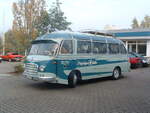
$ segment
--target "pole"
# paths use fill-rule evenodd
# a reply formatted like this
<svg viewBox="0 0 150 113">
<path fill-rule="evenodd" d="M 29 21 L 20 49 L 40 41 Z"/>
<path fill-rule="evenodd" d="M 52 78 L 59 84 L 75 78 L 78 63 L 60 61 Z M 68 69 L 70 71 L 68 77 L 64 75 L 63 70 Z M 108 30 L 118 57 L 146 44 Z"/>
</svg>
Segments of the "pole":
<svg viewBox="0 0 150 113">
<path fill-rule="evenodd" d="M 5 33 L 3 33 L 3 55 L 5 55 Z"/>
<path fill-rule="evenodd" d="M 5 30 L 4 32 L 5 28 L 4 29 L 5 25 L 5 8 L 3 11 L 3 29 L 4 27 L 3 32 L 3 40 L 2 38 L 3 42 L 2 40 L 3 44 L 3 55 L 5 55 Z"/>
</svg>

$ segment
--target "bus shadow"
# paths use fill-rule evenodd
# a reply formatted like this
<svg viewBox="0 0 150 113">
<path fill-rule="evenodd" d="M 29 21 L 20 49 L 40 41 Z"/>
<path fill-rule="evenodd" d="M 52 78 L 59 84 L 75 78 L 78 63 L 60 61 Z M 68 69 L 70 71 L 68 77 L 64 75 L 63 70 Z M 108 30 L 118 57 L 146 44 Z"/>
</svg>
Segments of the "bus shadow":
<svg viewBox="0 0 150 113">
<path fill-rule="evenodd" d="M 29 84 L 26 86 L 30 87 L 41 90 L 50 90 L 63 89 L 67 89 L 68 88 L 67 85 L 60 84 L 52 83 L 41 82 L 39 83 L 40 82 L 36 83 Z"/>
<path fill-rule="evenodd" d="M 78 85 L 80 85 L 83 86 L 81 85 L 93 84 L 107 81 L 112 80 L 111 77 L 104 77 L 102 78 L 97 78 L 93 79 L 85 80 L 79 82 Z"/>
<path fill-rule="evenodd" d="M 73 88 L 69 88 L 68 85 L 59 84 L 55 83 L 40 82 L 36 83 L 31 83 L 27 85 L 29 87 L 41 90 L 66 90 L 71 89 Z M 104 78 L 99 78 L 87 80 L 83 80 L 79 82 L 78 82 L 77 86 L 81 87 L 85 85 L 91 84 L 95 84 L 104 82 L 109 81 L 116 81 L 111 79 L 113 78 L 109 77 L 102 77 Z M 123 77 L 122 76 L 119 80 L 128 78 L 125 76 Z"/>
<path fill-rule="evenodd" d="M 98 78 L 87 80 L 80 81 L 78 84 L 80 86 L 89 84 L 93 84 L 100 83 L 108 81 L 115 81 L 117 80 L 113 80 L 112 77 L 101 77 L 103 78 Z M 119 78 L 119 80 L 128 78 L 125 76 L 121 76 L 123 77 Z"/>
</svg>

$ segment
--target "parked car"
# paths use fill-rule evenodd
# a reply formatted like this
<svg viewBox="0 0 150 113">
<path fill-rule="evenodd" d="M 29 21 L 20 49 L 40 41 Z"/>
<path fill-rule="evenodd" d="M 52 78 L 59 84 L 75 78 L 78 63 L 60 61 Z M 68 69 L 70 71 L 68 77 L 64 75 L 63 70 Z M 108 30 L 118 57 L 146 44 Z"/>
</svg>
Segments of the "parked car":
<svg viewBox="0 0 150 113">
<path fill-rule="evenodd" d="M 140 57 L 136 57 L 136 56 L 131 54 L 131 53 L 128 54 L 130 65 L 131 63 L 130 67 L 132 68 L 136 68 L 140 66 L 141 64 L 141 58 Z"/>
<path fill-rule="evenodd" d="M 141 63 L 142 67 L 147 67 L 149 64 L 148 60 L 146 59 L 148 58 L 146 58 L 141 55 L 134 52 L 130 52 L 130 54 L 135 55 L 133 56 L 137 57 L 141 59 Z"/>
<path fill-rule="evenodd" d="M 10 62 L 13 61 L 20 61 L 25 57 L 22 55 L 20 55 L 16 53 L 7 53 L 7 55 L 2 55 L 0 56 L 3 60 L 10 61 Z"/>
</svg>

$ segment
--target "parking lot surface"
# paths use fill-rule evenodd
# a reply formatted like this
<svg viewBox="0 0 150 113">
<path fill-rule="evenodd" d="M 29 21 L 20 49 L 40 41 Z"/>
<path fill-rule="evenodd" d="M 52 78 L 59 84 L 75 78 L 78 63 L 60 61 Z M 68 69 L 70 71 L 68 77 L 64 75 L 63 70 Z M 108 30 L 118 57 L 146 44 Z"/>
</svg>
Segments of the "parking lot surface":
<svg viewBox="0 0 150 113">
<path fill-rule="evenodd" d="M 135 69 L 128 73 L 124 74 L 126 76 L 118 80 L 114 81 L 109 78 L 105 78 L 81 82 L 76 88 L 72 89 L 64 85 L 45 83 L 32 81 L 26 79 L 21 76 L 17 76 L 6 74 L 0 74 L 0 113 L 150 113 L 150 68 L 138 68 L 140 69 Z"/>
<path fill-rule="evenodd" d="M 0 74 L 7 74 L 15 71 L 14 69 L 14 65 L 15 66 L 21 63 L 22 62 L 12 62 L 2 61 L 2 63 L 0 63 Z"/>
</svg>

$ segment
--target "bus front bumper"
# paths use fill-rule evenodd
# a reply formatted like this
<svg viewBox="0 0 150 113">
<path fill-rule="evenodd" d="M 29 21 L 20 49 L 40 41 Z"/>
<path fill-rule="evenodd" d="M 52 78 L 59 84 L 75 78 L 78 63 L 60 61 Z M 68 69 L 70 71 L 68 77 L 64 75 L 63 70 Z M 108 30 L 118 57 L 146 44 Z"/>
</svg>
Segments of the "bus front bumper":
<svg viewBox="0 0 150 113">
<path fill-rule="evenodd" d="M 38 74 L 38 76 L 28 75 L 24 73 L 23 76 L 28 79 L 36 81 L 43 81 L 53 83 L 57 83 L 57 81 L 56 76 L 52 75 L 46 76 L 48 75 L 42 74 Z"/>
</svg>

